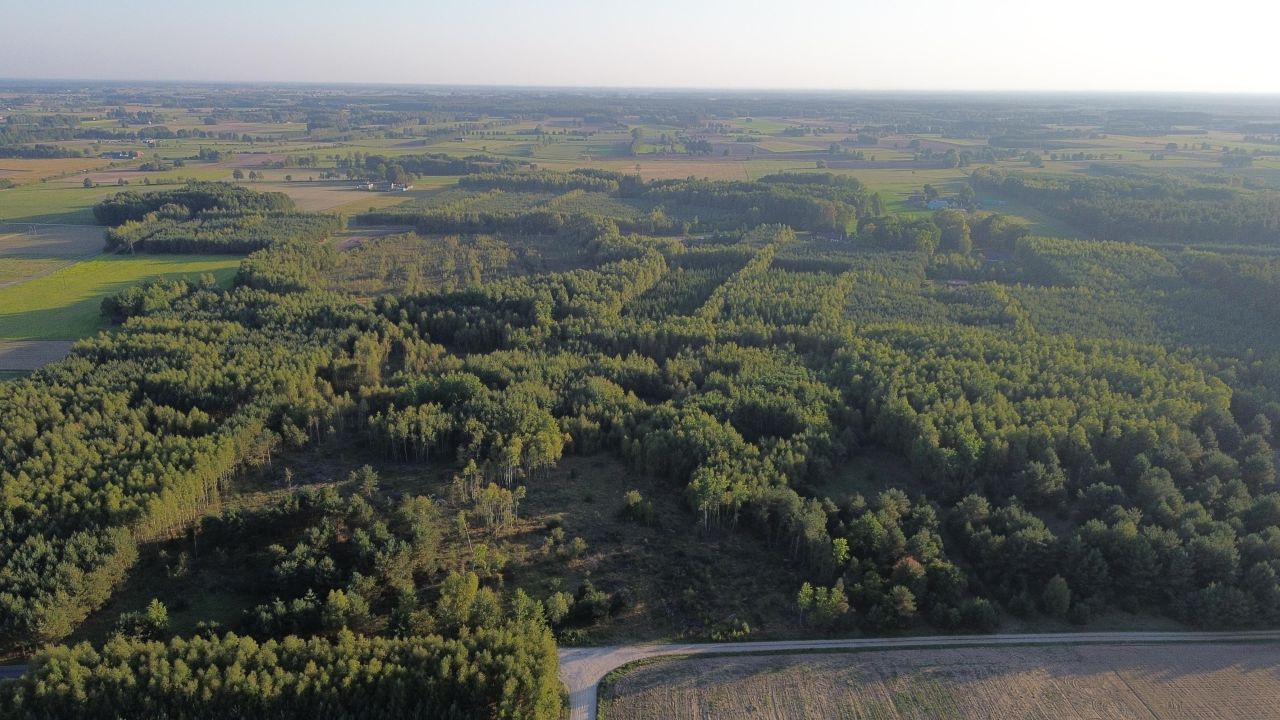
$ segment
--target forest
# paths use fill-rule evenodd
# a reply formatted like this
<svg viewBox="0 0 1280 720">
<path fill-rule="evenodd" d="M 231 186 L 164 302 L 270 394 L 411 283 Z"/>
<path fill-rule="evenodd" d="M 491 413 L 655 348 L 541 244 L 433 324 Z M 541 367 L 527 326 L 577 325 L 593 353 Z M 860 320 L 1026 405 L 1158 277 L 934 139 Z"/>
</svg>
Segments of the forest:
<svg viewBox="0 0 1280 720">
<path fill-rule="evenodd" d="M 781 628 L 807 634 L 994 631 L 1009 617 L 1087 624 L 1109 612 L 1156 614 L 1198 627 L 1246 627 L 1280 622 L 1280 506 L 1274 449 L 1280 417 L 1280 350 L 1273 332 L 1277 263 L 1220 244 L 1273 244 L 1274 207 L 1242 190 L 1210 201 L 1203 188 L 1122 178 L 1061 184 L 974 170 L 973 189 L 1005 192 L 1094 228 L 1101 240 L 1050 239 L 993 212 L 894 213 L 861 182 L 832 173 L 777 173 L 752 181 L 652 180 L 607 171 L 556 172 L 409 157 L 404 171 L 461 173 L 452 205 L 395 207 L 358 214 L 352 224 L 414 227 L 339 253 L 330 241 L 342 218 L 297 211 L 286 197 L 213 182 L 106 198 L 93 209 L 115 251 L 246 253 L 233 286 L 166 280 L 128 289 L 102 303 L 114 330 L 79 343 L 70 358 L 0 387 L 0 640 L 37 653 L 27 677 L 0 687 L 0 718 L 103 717 L 105 712 L 175 717 L 560 717 L 555 647 L 623 621 L 637 601 L 629 587 L 600 584 L 571 564 L 592 549 L 555 523 L 535 530 L 540 549 L 526 551 L 506 541 L 569 458 L 611 458 L 678 501 L 672 508 L 619 483 L 610 500 L 623 527 L 681 527 L 702 542 L 758 542 L 790 597 L 788 613 L 692 617 L 687 638 L 744 637 Z M 182 548 L 190 562 L 232 573 L 262 599 L 230 627 L 210 622 L 192 637 L 171 637 L 164 603 L 120 615 L 106 644 L 62 644 L 102 610 L 159 543 Z M 234 503 L 245 481 L 336 443 L 371 460 L 345 477 L 312 486 L 283 471 L 283 497 L 248 509 Z M 1193 224 L 1157 217 L 1175 197 L 1192 207 L 1240 207 L 1241 214 L 1203 212 Z M 497 193 L 550 195 L 557 201 L 472 213 Z M 699 604 L 689 596 L 646 600 L 671 609 Z M 884 467 L 852 478 L 846 469 L 874 459 Z M 412 479 L 388 486 L 384 475 L 409 467 Z M 396 267 L 407 258 L 428 258 L 409 276 Z M 521 579 L 553 573 L 558 589 Z"/>
<path fill-rule="evenodd" d="M 1254 189 L 1148 173 L 1063 179 L 1059 177 L 1016 174 L 980 167 L 970 175 L 975 188 L 991 190 L 1025 201 L 1066 221 L 1097 238 L 1113 240 L 1141 240 L 1193 244 L 1233 244 L 1275 246 L 1280 240 L 1280 200 L 1275 194 Z"/>
</svg>

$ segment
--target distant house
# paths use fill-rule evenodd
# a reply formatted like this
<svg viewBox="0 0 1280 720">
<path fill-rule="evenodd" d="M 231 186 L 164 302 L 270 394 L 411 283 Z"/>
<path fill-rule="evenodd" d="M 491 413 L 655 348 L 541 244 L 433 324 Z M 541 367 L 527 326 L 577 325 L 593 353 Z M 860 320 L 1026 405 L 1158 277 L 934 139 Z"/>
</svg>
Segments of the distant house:
<svg viewBox="0 0 1280 720">
<path fill-rule="evenodd" d="M 942 210 L 951 208 L 952 204 L 950 200 L 936 198 L 927 202 L 926 207 L 929 210 Z"/>
<path fill-rule="evenodd" d="M 135 159 L 143 157 L 143 153 L 141 151 L 131 150 L 122 150 L 118 151 L 112 151 L 101 153 L 100 157 L 106 159 Z"/>
<path fill-rule="evenodd" d="M 407 184 L 391 183 L 389 189 L 393 192 L 403 192 L 408 191 L 413 189 L 413 184 Z"/>
</svg>

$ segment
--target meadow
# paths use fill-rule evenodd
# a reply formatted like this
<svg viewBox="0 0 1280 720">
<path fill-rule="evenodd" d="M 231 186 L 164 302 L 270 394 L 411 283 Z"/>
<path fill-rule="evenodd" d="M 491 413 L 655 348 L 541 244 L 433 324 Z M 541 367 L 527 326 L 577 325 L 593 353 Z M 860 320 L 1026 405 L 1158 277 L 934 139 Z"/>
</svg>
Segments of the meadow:
<svg viewBox="0 0 1280 720">
<path fill-rule="evenodd" d="M 105 256 L 85 261 L 23 283 L 0 288 L 0 339 L 29 340 L 54 340 L 83 338 L 104 328 L 99 306 L 103 298 L 136 283 L 158 278 L 194 280 L 209 272 L 221 283 L 229 283 L 240 260 L 236 257 L 214 257 L 178 255 L 136 256 Z"/>
</svg>

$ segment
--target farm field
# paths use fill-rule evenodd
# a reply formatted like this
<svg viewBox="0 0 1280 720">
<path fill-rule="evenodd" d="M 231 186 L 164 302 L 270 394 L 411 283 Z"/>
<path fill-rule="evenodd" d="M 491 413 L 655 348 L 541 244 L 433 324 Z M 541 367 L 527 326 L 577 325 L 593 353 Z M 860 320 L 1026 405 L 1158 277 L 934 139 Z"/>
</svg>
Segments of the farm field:
<svg viewBox="0 0 1280 720">
<path fill-rule="evenodd" d="M 836 718 L 999 720 L 1018 718 L 1053 720 L 1133 719 L 1184 720 L 1249 720 L 1271 716 L 1267 708 L 1280 707 L 1280 645 L 1262 644 L 1188 644 L 1171 653 L 1169 646 L 1150 645 L 899 650 L 820 654 L 692 658 L 657 661 L 627 670 L 600 695 L 601 717 L 611 720 L 667 719 L 672 720 L 802 720 Z"/>
<path fill-rule="evenodd" d="M 71 225 L 51 225 L 12 223 L 0 223 L 0 257 L 56 258 L 69 259 L 86 256 L 101 251 L 103 244 L 103 228 L 95 226 Z"/>
<path fill-rule="evenodd" d="M 133 284 L 151 279 L 196 279 L 205 273 L 210 273 L 221 282 L 229 282 L 241 259 L 237 257 L 166 255 L 162 256 L 106 256 L 82 262 L 21 284 L 0 288 L 0 339 L 23 340 L 64 340 L 85 337 L 103 328 L 99 307 L 102 299 Z"/>
<path fill-rule="evenodd" d="M 93 224 L 94 220 L 91 209 L 93 204 L 121 190 L 116 186 L 101 186 L 93 188 L 84 188 L 80 184 L 36 183 L 0 191 L 0 222 L 80 224 Z"/>
<path fill-rule="evenodd" d="M 6 257 L 0 256 L 0 288 L 20 283 L 54 271 L 69 264 L 74 261 L 62 259 L 34 257 Z"/>
<path fill-rule="evenodd" d="M 102 167 L 108 162 L 96 157 L 87 157 L 83 158 L 34 159 L 14 158 L 0 158 L 0 178 L 8 179 L 20 185 L 36 183 L 45 178 L 67 173 L 77 173 L 84 170 Z"/>
</svg>

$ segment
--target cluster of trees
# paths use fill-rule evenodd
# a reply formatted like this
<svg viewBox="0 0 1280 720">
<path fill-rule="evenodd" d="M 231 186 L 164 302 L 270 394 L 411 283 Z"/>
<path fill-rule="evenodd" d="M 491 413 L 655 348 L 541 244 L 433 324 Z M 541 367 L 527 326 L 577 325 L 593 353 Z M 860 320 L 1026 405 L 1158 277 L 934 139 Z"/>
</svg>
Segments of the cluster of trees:
<svg viewBox="0 0 1280 720">
<path fill-rule="evenodd" d="M 107 250 L 123 252 L 188 253 L 220 253 L 245 254 L 277 244 L 304 242 L 319 243 L 341 229 L 339 217 L 312 213 L 206 210 L 193 217 L 187 207 L 169 203 L 137 220 L 130 220 L 105 231 Z"/>
<path fill-rule="evenodd" d="M 884 209 L 878 194 L 869 193 L 856 179 L 832 174 L 781 174 L 767 176 L 756 182 L 677 180 L 641 181 L 638 177 L 598 171 L 578 170 L 571 174 L 535 173 L 480 174 L 463 177 L 462 184 L 480 191 L 494 190 L 562 192 L 578 190 L 631 200 L 651 207 L 649 214 L 621 216 L 538 208 L 506 211 L 478 212 L 452 208 L 413 212 L 397 211 L 370 212 L 357 217 L 359 222 L 372 225 L 409 224 L 424 233 L 489 233 L 554 234 L 566 227 L 588 226 L 593 236 L 607 233 L 609 228 L 652 235 L 682 235 L 692 232 L 741 231 L 763 224 L 784 224 L 796 229 L 850 235 L 857 230 L 859 218 L 882 215 Z"/>
<path fill-rule="evenodd" d="M 564 193 L 573 190 L 631 196 L 641 184 L 639 176 L 588 169 L 580 169 L 567 173 L 552 172 L 514 173 L 480 173 L 467 175 L 459 179 L 459 186 L 481 189 L 498 189 L 510 191 Z"/>
<path fill-rule="evenodd" d="M 944 629 L 993 630 L 998 621 L 998 611 L 990 602 L 970 596 L 968 576 L 945 556 L 939 516 L 931 503 L 912 503 L 904 491 L 895 489 L 882 492 L 870 506 L 859 494 L 848 499 L 838 514 L 831 550 L 836 581 L 830 587 L 803 585 L 796 600 L 806 622 L 829 630 L 852 625 L 874 632 L 910 627 L 923 620 Z"/>
<path fill-rule="evenodd" d="M 121 252 L 198 253 L 222 253 L 245 254 L 272 246 L 302 243 L 317 245 L 341 228 L 342 220 L 334 215 L 295 212 L 292 200 L 281 192 L 261 193 L 231 184 L 192 182 L 180 189 L 141 194 L 133 192 L 118 193 L 94 206 L 94 213 L 99 222 L 110 226 L 105 233 L 107 249 Z"/>
<path fill-rule="evenodd" d="M 1184 277 L 1194 284 L 1215 289 L 1239 303 L 1267 313 L 1272 312 L 1280 303 L 1280 258 L 1243 255 L 1231 255 L 1189 250 L 1179 259 Z"/>
<path fill-rule="evenodd" d="M 206 182 L 192 182 L 179 189 L 140 193 L 130 191 L 119 193 L 96 204 L 92 210 L 99 225 L 117 226 L 129 221 L 143 221 L 147 215 L 167 206 L 182 207 L 191 218 L 212 209 L 239 213 L 267 213 L 290 212 L 295 210 L 293 202 L 286 194 L 278 192 L 260 192 L 228 183 Z"/>
<path fill-rule="evenodd" d="M 416 176 L 463 175 L 471 173 L 508 172 L 519 168 L 518 163 L 508 159 L 485 155 L 477 155 L 460 158 L 441 153 L 416 154 L 391 157 L 369 154 L 356 158 L 354 163 L 362 163 L 364 177 L 393 182 L 409 182 Z"/>
<path fill-rule="evenodd" d="M 80 151 L 58 146 L 38 143 L 33 145 L 0 146 L 0 158 L 46 159 L 65 158 L 76 158 L 85 155 Z"/>
<path fill-rule="evenodd" d="M 243 323 L 225 319 L 222 293 L 213 287 L 164 286 L 135 305 L 154 315 L 128 320 L 121 332 L 86 341 L 77 356 L 27 380 L 0 385 L 0 444 L 5 450 L 0 479 L 5 491 L 0 512 L 0 635 L 6 642 L 23 644 L 60 639 L 108 598 L 135 560 L 137 539 L 162 535 L 184 525 L 218 502 L 220 492 L 240 464 L 264 455 L 278 441 L 270 428 L 277 398 L 324 396 L 314 370 L 322 359 L 306 336 L 281 329 L 274 338 L 254 327 L 254 314 L 280 311 L 244 296 L 226 305 L 245 313 Z M 173 303 L 185 303 L 181 317 L 154 317 L 171 309 Z"/>
<path fill-rule="evenodd" d="M 1039 237 L 1024 237 L 1015 243 L 1013 258 L 1018 265 L 1024 279 L 1039 283 L 1089 287 L 1101 289 L 1115 289 L 1127 287 L 1150 287 L 1178 276 L 1178 270 L 1163 254 L 1148 246 L 1120 242 L 1068 240 Z"/>
<path fill-rule="evenodd" d="M 115 638 L 98 649 L 85 644 L 44 650 L 34 660 L 32 670 L 19 681 L 0 685 L 0 718 L 23 720 L 50 718 L 161 717 L 189 720 L 242 717 L 278 720 L 324 717 L 337 719 L 490 717 L 511 720 L 554 720 L 562 715 L 554 640 L 544 625 L 534 618 L 517 618 L 493 628 L 481 628 L 453 639 L 439 636 L 379 638 L 343 632 L 335 637 L 260 641 L 231 634 L 209 638 L 174 639 L 166 643 Z"/>
<path fill-rule="evenodd" d="M 1274 245 L 1280 241 L 1280 196 L 1268 191 L 1253 191 L 1199 183 L 1162 176 L 1092 177 L 1070 177 L 1016 174 L 980 167 L 969 176 L 974 187 L 1001 193 L 1032 205 L 1101 239 L 1175 241 L 1193 245 L 1212 244 L 1253 244 Z"/>
</svg>

